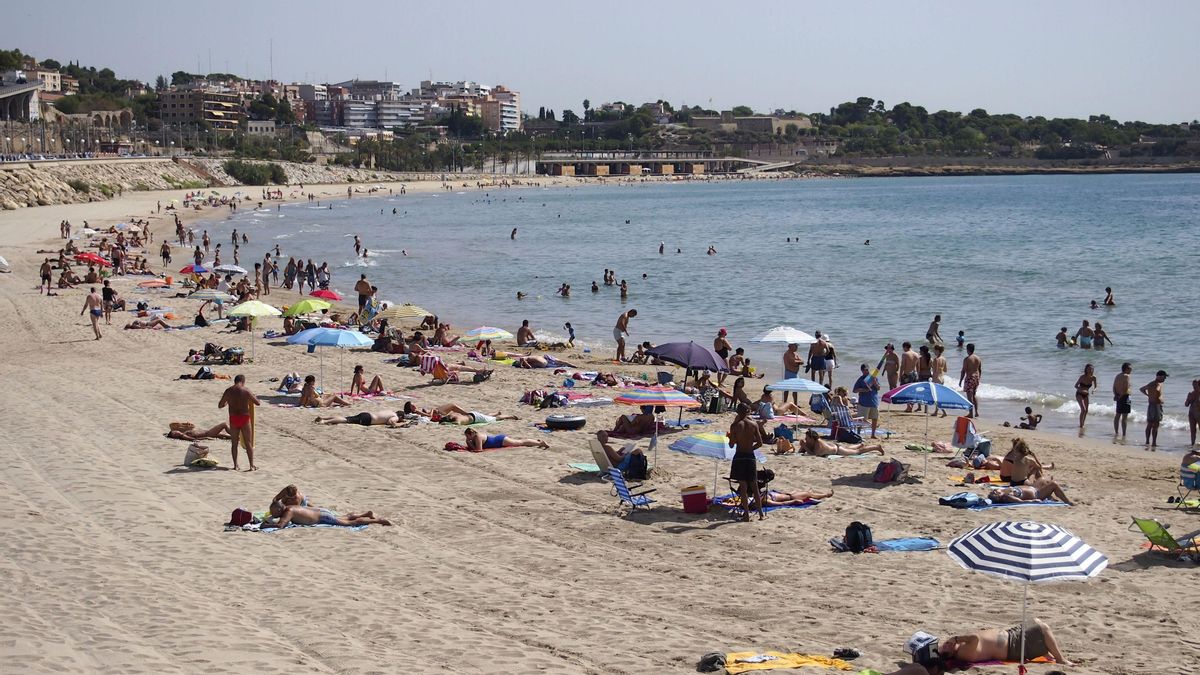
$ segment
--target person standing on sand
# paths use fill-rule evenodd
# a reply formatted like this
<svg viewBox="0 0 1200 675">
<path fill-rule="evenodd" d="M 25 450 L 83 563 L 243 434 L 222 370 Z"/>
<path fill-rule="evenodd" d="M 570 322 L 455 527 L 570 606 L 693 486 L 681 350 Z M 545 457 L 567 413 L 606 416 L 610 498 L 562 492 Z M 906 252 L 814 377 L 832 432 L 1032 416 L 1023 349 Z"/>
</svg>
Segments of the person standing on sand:
<svg viewBox="0 0 1200 675">
<path fill-rule="evenodd" d="M 948 363 L 944 355 L 944 345 L 936 344 L 933 349 L 935 355 L 932 365 L 932 382 L 939 384 L 944 384 L 945 375 L 948 370 Z M 931 415 L 936 415 L 940 409 L 942 417 L 946 416 L 945 410 L 937 407 Z"/>
<path fill-rule="evenodd" d="M 885 352 L 883 358 L 883 371 L 888 381 L 889 391 L 895 389 L 898 385 L 898 375 L 900 364 L 900 357 L 895 353 L 893 344 L 890 343 L 885 346 Z"/>
<path fill-rule="evenodd" d="M 160 255 L 162 259 L 164 266 L 171 264 L 171 248 L 168 242 L 164 240 L 160 249 Z"/>
<path fill-rule="evenodd" d="M 815 336 L 816 340 L 810 345 L 807 356 L 807 362 L 810 369 L 815 376 L 816 381 L 820 384 L 824 384 L 826 371 L 826 356 L 828 352 L 828 346 L 820 331 L 816 331 Z"/>
<path fill-rule="evenodd" d="M 861 375 L 853 385 L 852 390 L 858 397 L 858 410 L 860 415 L 871 422 L 871 438 L 875 438 L 879 417 L 880 386 L 877 378 L 871 376 L 868 364 L 860 364 Z"/>
<path fill-rule="evenodd" d="M 734 447 L 735 452 L 731 462 L 730 479 L 738 482 L 738 493 L 743 513 L 742 522 L 750 522 L 750 497 L 753 496 L 753 504 L 758 505 L 759 521 L 764 519 L 763 501 L 759 491 L 755 450 L 763 445 L 762 437 L 757 423 L 748 419 L 751 408 L 742 402 L 736 409 L 736 417 L 728 432 L 729 443 Z"/>
<path fill-rule="evenodd" d="M 1188 418 L 1190 433 L 1190 445 L 1195 448 L 1196 444 L 1197 432 L 1200 427 L 1200 379 L 1192 380 L 1192 389 L 1188 394 L 1185 400 L 1185 406 L 1188 410 Z"/>
<path fill-rule="evenodd" d="M 206 254 L 210 251 L 210 238 L 206 230 L 203 230 L 202 243 L 203 249 Z"/>
<path fill-rule="evenodd" d="M 1132 368 L 1128 361 L 1122 364 L 1120 373 L 1114 378 L 1113 387 L 1113 393 L 1115 404 L 1115 415 L 1113 424 L 1115 437 L 1119 432 L 1123 439 L 1126 435 L 1128 415 L 1131 411 L 1130 389 Z"/>
<path fill-rule="evenodd" d="M 1076 400 L 1080 408 L 1079 425 L 1080 430 L 1084 428 L 1090 405 L 1090 394 L 1096 390 L 1097 386 L 1097 379 L 1094 374 L 1094 366 L 1090 363 L 1085 365 L 1083 373 L 1077 380 L 1074 386 Z"/>
<path fill-rule="evenodd" d="M 39 294 L 41 294 L 44 286 L 46 295 L 55 295 L 51 292 L 53 279 L 52 268 L 49 258 L 45 258 L 39 269 Z"/>
<path fill-rule="evenodd" d="M 720 328 L 714 342 L 713 351 L 717 353 L 727 365 L 733 347 L 727 338 L 727 330 L 724 328 Z M 717 375 L 717 383 L 720 387 L 729 373 L 720 371 Z"/>
<path fill-rule="evenodd" d="M 982 374 L 982 361 L 975 353 L 975 343 L 968 343 L 966 347 L 967 355 L 963 360 L 962 368 L 960 372 L 959 386 L 963 388 L 965 394 L 972 407 L 967 416 L 969 418 L 979 418 L 979 408 L 976 397 Z"/>
<path fill-rule="evenodd" d="M 798 378 L 802 360 L 798 353 L 798 343 L 790 343 L 782 357 L 783 361 L 784 379 L 791 379 Z M 793 398 L 793 402 L 798 405 L 799 397 L 798 392 L 790 392 Z M 783 394 L 783 403 L 787 402 L 789 392 L 785 391 Z"/>
<path fill-rule="evenodd" d="M 613 336 L 617 344 L 616 360 L 620 362 L 625 362 L 626 337 L 630 334 L 628 328 L 629 319 L 637 316 L 637 309 L 630 309 L 620 315 L 613 330 Z"/>
<path fill-rule="evenodd" d="M 906 341 L 902 345 L 903 350 L 900 356 L 900 385 L 914 383 L 918 381 L 918 367 L 919 357 L 911 348 L 911 343 Z M 906 406 L 905 412 L 912 412 L 913 408 L 911 403 Z"/>
<path fill-rule="evenodd" d="M 110 280 L 105 279 L 102 288 L 102 294 L 105 324 L 111 326 L 111 314 L 117 294 L 115 289 L 111 287 Z"/>
<path fill-rule="evenodd" d="M 358 295 L 358 312 L 361 315 L 372 293 L 370 284 L 365 274 L 360 274 L 360 280 L 355 285 L 354 289 Z"/>
<path fill-rule="evenodd" d="M 201 266 L 203 259 L 203 254 L 199 246 L 196 246 L 193 252 L 193 261 L 195 266 Z"/>
<path fill-rule="evenodd" d="M 245 385 L 245 374 L 238 374 L 234 380 L 234 384 L 225 390 L 218 404 L 218 409 L 229 407 L 229 424 L 231 436 L 231 452 L 235 471 L 239 470 L 238 455 L 239 439 L 245 446 L 251 472 L 257 469 L 254 460 L 253 414 L 252 407 L 262 403 Z"/>
<path fill-rule="evenodd" d="M 91 287 L 89 295 L 85 297 L 85 302 L 80 314 L 81 316 L 86 312 L 90 313 L 90 318 L 96 341 L 102 338 L 99 326 L 99 320 L 104 313 L 102 298 L 95 287 Z"/>
<path fill-rule="evenodd" d="M 1147 396 L 1148 400 L 1145 434 L 1146 444 L 1149 450 L 1156 451 L 1158 429 L 1163 417 L 1163 410 L 1162 387 L 1169 374 L 1159 369 L 1154 380 L 1138 389 L 1141 393 Z"/>
</svg>

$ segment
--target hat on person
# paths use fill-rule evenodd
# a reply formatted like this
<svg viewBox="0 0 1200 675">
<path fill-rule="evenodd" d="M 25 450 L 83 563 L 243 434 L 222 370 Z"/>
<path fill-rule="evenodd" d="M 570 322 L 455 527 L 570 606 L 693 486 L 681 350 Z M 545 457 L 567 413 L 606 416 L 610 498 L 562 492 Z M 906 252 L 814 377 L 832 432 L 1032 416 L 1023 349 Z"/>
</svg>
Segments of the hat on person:
<svg viewBox="0 0 1200 675">
<path fill-rule="evenodd" d="M 720 328 L 718 332 L 718 336 L 723 336 L 727 335 L 727 330 L 724 328 Z"/>
<path fill-rule="evenodd" d="M 915 654 L 923 647 L 932 643 L 937 642 L 937 638 L 923 631 L 917 631 L 906 643 L 906 649 L 911 654 Z"/>
<path fill-rule="evenodd" d="M 1162 370 L 1158 370 L 1156 374 L 1156 376 L 1161 377 L 1168 377 L 1168 373 L 1166 371 Z"/>
</svg>

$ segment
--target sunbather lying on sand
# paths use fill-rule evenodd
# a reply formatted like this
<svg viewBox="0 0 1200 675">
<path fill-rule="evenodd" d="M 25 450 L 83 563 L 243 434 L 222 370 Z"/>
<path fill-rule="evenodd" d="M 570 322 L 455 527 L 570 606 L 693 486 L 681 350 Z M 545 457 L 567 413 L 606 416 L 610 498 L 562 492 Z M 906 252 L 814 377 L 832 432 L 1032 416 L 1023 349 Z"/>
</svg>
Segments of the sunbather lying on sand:
<svg viewBox="0 0 1200 675">
<path fill-rule="evenodd" d="M 434 421 L 447 424 L 468 425 L 480 423 L 494 422 L 500 420 L 516 420 L 520 418 L 512 415 L 505 415 L 499 411 L 494 415 L 490 416 L 476 411 L 468 411 L 454 404 L 446 404 L 427 410 L 418 407 L 410 402 L 406 402 L 402 411 L 406 415 L 415 415 L 429 418 Z"/>
<path fill-rule="evenodd" d="M 166 434 L 168 438 L 190 441 L 195 441 L 203 439 L 220 439 L 229 440 L 231 431 L 227 422 L 222 422 L 207 430 L 199 431 L 193 429 L 172 429 Z"/>
<path fill-rule="evenodd" d="M 938 651 L 942 658 L 972 663 L 997 660 L 1013 662 L 1020 662 L 1022 654 L 1021 646 L 1022 634 L 1020 625 L 1005 629 L 987 629 L 968 634 L 952 636 L 940 643 Z M 1049 626 L 1040 619 L 1032 619 L 1025 624 L 1024 637 L 1024 661 L 1040 657 L 1049 657 L 1057 663 L 1068 666 L 1073 664 L 1065 659 Z"/>
<path fill-rule="evenodd" d="M 369 385 L 364 385 L 365 378 L 363 365 L 355 365 L 350 394 L 352 395 L 381 394 L 386 391 L 379 375 L 375 375 L 371 380 Z"/>
<path fill-rule="evenodd" d="M 490 449 L 514 447 L 538 447 L 546 449 L 550 447 L 546 441 L 538 439 L 511 439 L 503 435 L 495 435 L 487 436 L 480 434 L 474 429 L 469 428 L 465 430 L 466 447 L 471 451 L 479 452 L 485 449 Z"/>
<path fill-rule="evenodd" d="M 300 407 L 341 407 L 351 405 L 348 401 L 334 394 L 319 395 L 315 390 L 315 376 L 309 375 L 305 377 L 305 379 L 299 403 Z"/>
<path fill-rule="evenodd" d="M 124 329 L 128 330 L 133 329 L 157 329 L 172 328 L 169 324 L 160 317 L 155 317 L 148 321 L 134 320 L 124 326 Z"/>
<path fill-rule="evenodd" d="M 1045 480 L 1036 485 L 1030 485 L 1014 486 L 992 490 L 988 495 L 988 499 L 995 503 L 1018 503 L 1044 501 L 1050 497 L 1069 505 L 1073 504 L 1054 480 Z"/>
<path fill-rule="evenodd" d="M 390 521 L 377 517 L 370 511 L 357 514 L 351 513 L 341 517 L 329 509 L 309 506 L 307 498 L 300 494 L 295 485 L 289 485 L 282 490 L 273 501 L 270 508 L 271 517 L 278 519 L 268 524 L 273 527 L 282 528 L 290 524 L 303 525 L 328 525 L 351 526 L 374 524 L 390 526 Z"/>
<path fill-rule="evenodd" d="M 576 366 L 548 355 L 539 355 L 532 354 L 528 355 L 515 357 L 512 367 L 529 369 L 540 368 L 574 368 Z"/>
<path fill-rule="evenodd" d="M 810 429 L 806 432 L 803 440 L 798 443 L 798 452 L 819 456 L 827 456 L 834 455 L 849 456 L 873 453 L 884 454 L 883 446 L 879 443 L 868 445 L 863 443 L 855 444 L 842 444 L 823 439 L 816 431 Z"/>
<path fill-rule="evenodd" d="M 314 423 L 323 425 L 356 424 L 364 426 L 385 425 L 392 428 L 400 426 L 403 418 L 401 411 L 386 411 L 377 413 L 363 412 L 353 415 L 345 416 L 323 417 L 319 416 L 315 418 Z"/>
</svg>

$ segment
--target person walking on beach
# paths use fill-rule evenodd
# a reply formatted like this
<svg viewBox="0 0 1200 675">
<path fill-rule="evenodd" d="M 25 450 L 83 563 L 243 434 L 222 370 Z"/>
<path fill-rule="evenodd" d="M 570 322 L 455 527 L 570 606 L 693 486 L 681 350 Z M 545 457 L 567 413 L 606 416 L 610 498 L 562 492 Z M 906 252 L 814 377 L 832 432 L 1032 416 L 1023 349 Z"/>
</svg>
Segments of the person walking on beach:
<svg viewBox="0 0 1200 675">
<path fill-rule="evenodd" d="M 210 251 L 210 238 L 206 230 L 203 230 L 202 243 L 203 249 L 206 254 Z"/>
<path fill-rule="evenodd" d="M 933 349 L 935 355 L 932 364 L 932 382 L 939 384 L 944 384 L 945 375 L 948 370 L 948 363 L 944 355 L 944 345 L 936 344 Z M 938 406 L 931 415 L 936 415 L 940 409 L 942 417 L 946 417 L 946 411 Z"/>
<path fill-rule="evenodd" d="M 85 297 L 85 302 L 80 314 L 81 316 L 87 311 L 90 315 L 90 319 L 96 341 L 102 338 L 99 326 L 99 320 L 103 314 L 103 302 L 102 298 L 95 287 L 91 287 L 89 295 Z"/>
<path fill-rule="evenodd" d="M 39 269 L 39 295 L 44 287 L 46 295 L 56 295 L 52 292 L 52 282 L 53 278 L 52 269 L 50 258 L 45 258 Z"/>
<path fill-rule="evenodd" d="M 963 360 L 962 368 L 960 372 L 959 386 L 963 388 L 965 394 L 972 407 L 967 416 L 969 418 L 979 418 L 979 408 L 976 397 L 982 374 L 982 361 L 975 353 L 975 343 L 967 343 L 966 348 L 967 355 Z"/>
<path fill-rule="evenodd" d="M 1185 400 L 1185 406 L 1188 410 L 1188 418 L 1190 434 L 1190 446 L 1196 447 L 1197 432 L 1200 427 L 1200 379 L 1192 380 L 1192 389 L 1188 394 Z"/>
<path fill-rule="evenodd" d="M 883 365 L 882 369 L 887 379 L 889 391 L 895 389 L 898 385 L 898 375 L 900 364 L 900 358 L 895 352 L 893 344 L 890 343 L 885 346 L 885 352 L 883 358 Z"/>
<path fill-rule="evenodd" d="M 171 248 L 168 242 L 164 240 L 161 246 L 160 251 L 160 255 L 162 259 L 164 266 L 171 264 Z"/>
<path fill-rule="evenodd" d="M 231 438 L 231 452 L 235 471 L 239 470 L 238 455 L 239 439 L 246 449 L 250 471 L 257 470 L 254 459 L 253 406 L 262 405 L 258 398 L 246 387 L 244 374 L 238 374 L 234 380 L 234 384 L 225 390 L 218 404 L 218 409 L 228 407 L 229 423 Z"/>
<path fill-rule="evenodd" d="M 748 419 L 751 408 L 742 402 L 736 409 L 736 417 L 728 432 L 729 443 L 736 449 L 730 467 L 730 479 L 738 482 L 738 493 L 743 513 L 742 522 L 750 522 L 750 503 L 757 505 L 760 521 L 765 518 L 762 496 L 759 491 L 755 450 L 763 445 L 762 437 L 757 423 Z M 754 502 L 749 501 L 752 493 Z"/>
<path fill-rule="evenodd" d="M 858 395 L 858 410 L 860 415 L 871 422 L 871 438 L 875 438 L 879 417 L 880 386 L 878 378 L 871 377 L 868 364 L 862 363 L 860 367 L 861 376 L 854 382 L 852 392 Z"/>
<path fill-rule="evenodd" d="M 115 289 L 111 287 L 110 280 L 105 279 L 102 288 L 102 295 L 105 323 L 107 325 L 111 325 L 111 314 L 117 294 Z"/>
<path fill-rule="evenodd" d="M 616 360 L 619 362 L 625 362 L 626 337 L 630 334 L 628 328 L 629 319 L 637 316 L 637 309 L 630 309 L 620 315 L 613 330 L 613 336 L 617 344 Z"/>
<path fill-rule="evenodd" d="M 1147 448 L 1152 451 L 1156 450 L 1158 429 L 1163 417 L 1163 410 L 1162 387 L 1169 374 L 1159 369 L 1154 380 L 1138 389 L 1141 393 L 1147 396 L 1148 400 L 1145 434 Z"/>
<path fill-rule="evenodd" d="M 1097 379 L 1094 374 L 1094 366 L 1090 363 L 1085 365 L 1083 373 L 1077 380 L 1074 386 L 1076 400 L 1080 408 L 1079 425 L 1080 430 L 1084 428 L 1090 405 L 1090 394 L 1096 390 L 1097 386 Z"/>
<path fill-rule="evenodd" d="M 815 336 L 817 340 L 810 345 L 807 356 L 807 362 L 810 369 L 815 376 L 816 381 L 820 384 L 824 384 L 826 369 L 826 358 L 829 348 L 820 331 L 816 331 Z"/>
<path fill-rule="evenodd" d="M 789 379 L 798 378 L 802 362 L 801 358 L 798 353 L 798 343 L 789 343 L 787 348 L 782 357 L 783 361 L 784 379 Z M 798 405 L 799 397 L 799 393 L 794 391 L 790 392 L 793 402 Z M 783 394 L 783 402 L 787 403 L 789 392 L 785 391 Z"/>
<path fill-rule="evenodd" d="M 1115 403 L 1115 415 L 1113 423 L 1115 437 L 1119 432 L 1123 439 L 1126 435 L 1128 416 L 1131 411 L 1131 404 L 1130 393 L 1132 368 L 1130 362 L 1124 362 L 1121 367 L 1120 373 L 1114 378 L 1113 387 L 1113 395 Z"/>
</svg>

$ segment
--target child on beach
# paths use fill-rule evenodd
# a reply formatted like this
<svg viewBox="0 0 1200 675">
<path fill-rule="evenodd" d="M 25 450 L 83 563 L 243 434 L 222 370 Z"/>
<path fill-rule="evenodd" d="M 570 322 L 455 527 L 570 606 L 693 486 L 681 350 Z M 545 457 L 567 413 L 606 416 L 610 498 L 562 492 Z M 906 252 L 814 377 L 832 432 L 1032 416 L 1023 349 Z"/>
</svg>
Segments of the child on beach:
<svg viewBox="0 0 1200 675">
<path fill-rule="evenodd" d="M 1022 422 L 1018 424 L 1018 428 L 1031 430 L 1035 430 L 1042 420 L 1042 414 L 1034 414 L 1031 407 L 1026 407 L 1025 410 L 1026 415 L 1020 418 Z"/>
</svg>

